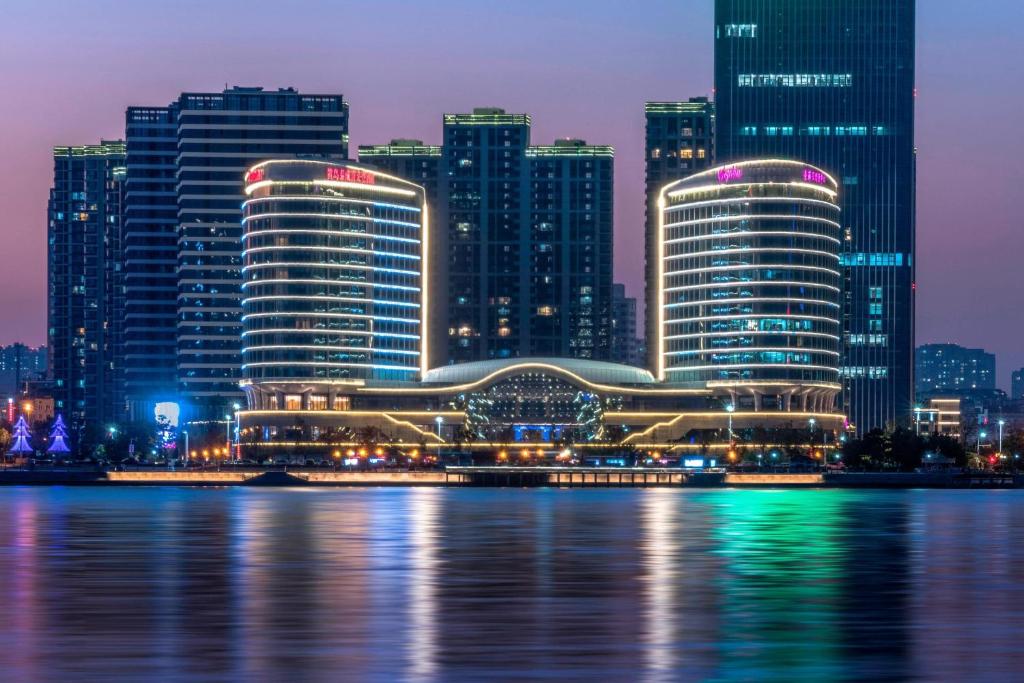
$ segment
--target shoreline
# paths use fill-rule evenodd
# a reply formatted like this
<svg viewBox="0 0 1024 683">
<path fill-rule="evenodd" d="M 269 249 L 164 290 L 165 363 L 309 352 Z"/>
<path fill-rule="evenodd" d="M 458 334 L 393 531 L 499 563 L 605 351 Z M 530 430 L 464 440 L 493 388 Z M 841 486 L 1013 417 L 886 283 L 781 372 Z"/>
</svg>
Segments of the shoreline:
<svg viewBox="0 0 1024 683">
<path fill-rule="evenodd" d="M 407 471 L 345 471 L 258 469 L 181 471 L 149 470 L 130 471 L 30 470 L 11 469 L 0 471 L 0 486 L 39 485 L 232 487 L 237 486 L 290 487 L 355 487 L 378 486 L 416 487 L 429 486 L 455 487 L 656 488 L 817 488 L 834 489 L 867 488 L 907 489 L 922 488 L 951 489 L 1024 489 L 1024 474 L 919 472 L 907 473 L 875 473 L 871 472 L 839 473 L 697 472 L 665 468 L 453 467 L 443 470 Z"/>
</svg>

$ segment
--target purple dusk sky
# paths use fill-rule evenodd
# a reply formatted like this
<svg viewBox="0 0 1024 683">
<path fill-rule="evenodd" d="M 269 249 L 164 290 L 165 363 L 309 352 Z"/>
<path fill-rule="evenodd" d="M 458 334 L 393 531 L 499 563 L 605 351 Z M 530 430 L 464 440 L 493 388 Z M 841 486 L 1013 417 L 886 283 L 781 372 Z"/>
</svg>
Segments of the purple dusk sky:
<svg viewBox="0 0 1024 683">
<path fill-rule="evenodd" d="M 479 0 L 380 0 L 311 2 L 186 0 L 171 2 L 5 0 L 0 25 L 0 229 L 0 342 L 44 343 L 46 323 L 46 200 L 52 177 L 51 146 L 121 138 L 127 105 L 166 105 L 182 91 L 217 91 L 228 85 L 292 86 L 307 92 L 341 92 L 351 104 L 351 147 L 402 136 L 440 142 L 442 114 L 488 105 L 532 114 L 534 143 L 572 135 L 616 147 L 616 276 L 635 297 L 643 294 L 643 102 L 710 94 L 713 79 L 712 0 L 573 0 L 502 3 Z M 1007 387 L 1011 370 L 1024 366 L 1024 319 L 1019 301 L 1024 237 L 1018 194 L 1024 186 L 1024 127 L 1024 59 L 1020 58 L 1024 5 L 1018 0 L 989 0 L 968 5 L 959 0 L 918 1 L 917 121 L 918 167 L 918 343 L 947 341 L 985 348 L 997 354 L 999 385 Z"/>
</svg>

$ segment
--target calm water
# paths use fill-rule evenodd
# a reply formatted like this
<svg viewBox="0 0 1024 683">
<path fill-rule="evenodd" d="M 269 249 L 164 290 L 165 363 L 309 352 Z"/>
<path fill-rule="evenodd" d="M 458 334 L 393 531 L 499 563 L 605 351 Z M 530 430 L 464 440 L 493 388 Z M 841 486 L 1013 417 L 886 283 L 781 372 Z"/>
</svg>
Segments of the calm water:
<svg viewBox="0 0 1024 683">
<path fill-rule="evenodd" d="M 0 488 L 0 679 L 7 681 L 129 680 L 322 681 L 602 679 L 606 681 L 735 680 L 1022 680 L 1024 664 L 1024 491 L 788 491 L 364 489 L 327 490 Z"/>
</svg>

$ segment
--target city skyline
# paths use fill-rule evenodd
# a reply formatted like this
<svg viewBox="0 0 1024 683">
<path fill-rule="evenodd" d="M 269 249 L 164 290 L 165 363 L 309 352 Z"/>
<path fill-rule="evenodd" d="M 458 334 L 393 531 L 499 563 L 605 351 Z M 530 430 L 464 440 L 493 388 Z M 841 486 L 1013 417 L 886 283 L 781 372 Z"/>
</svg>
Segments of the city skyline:
<svg viewBox="0 0 1024 683">
<path fill-rule="evenodd" d="M 122 138 L 126 107 L 171 101 L 181 91 L 219 90 L 225 84 L 343 93 L 351 105 L 351 147 L 410 136 L 439 145 L 441 115 L 488 105 L 533 115 L 536 143 L 570 135 L 616 146 L 616 281 L 625 282 L 628 295 L 643 299 L 644 102 L 713 95 L 713 3 L 651 3 L 641 18 L 610 3 L 588 3 L 585 15 L 569 4 L 563 12 L 526 13 L 455 2 L 438 9 L 388 1 L 354 17 L 343 8 L 321 10 L 321 14 L 349 22 L 343 47 L 333 33 L 305 36 L 306 26 L 272 10 L 253 12 L 252 4 L 229 3 L 203 11 L 203 22 L 179 8 L 119 7 L 119 22 L 103 22 L 105 2 L 90 9 L 69 6 L 64 28 L 39 31 L 47 17 L 24 2 L 13 6 L 2 50 L 6 61 L 33 66 L 2 73 L 4 91 L 21 93 L 0 105 L 7 154 L 0 161 L 4 234 L 15 247 L 0 256 L 0 304 L 26 312 L 5 318 L 0 343 L 40 344 L 45 336 L 45 204 L 52 172 L 51 147 Z M 1013 256 L 1024 244 L 1011 204 L 1012 162 L 1024 149 L 1010 127 L 1015 106 L 1005 87 L 1020 79 L 1020 64 L 992 60 L 1002 43 L 1010 53 L 1013 37 L 986 32 L 1024 12 L 1011 2 L 988 3 L 966 17 L 947 12 L 952 2 L 923 3 L 918 9 L 918 344 L 946 341 L 987 348 L 998 356 L 998 386 L 1009 389 L 1010 369 L 1024 365 L 1024 353 L 1015 342 L 1024 324 L 1013 311 Z M 397 34 L 404 28 L 419 28 L 409 45 L 348 69 L 344 55 L 373 49 L 382 30 Z M 176 54 L 180 44 L 158 39 L 166 22 L 193 41 L 186 55 Z M 276 44 L 288 50 L 253 49 L 251 35 L 265 35 L 268 26 L 278 28 Z M 988 112 L 953 104 L 966 100 L 997 103 Z M 613 50 L 607 50 L 605 26 L 619 26 Z M 461 39 L 426 29 L 453 25 Z M 112 76 L 131 54 L 133 69 Z"/>
</svg>

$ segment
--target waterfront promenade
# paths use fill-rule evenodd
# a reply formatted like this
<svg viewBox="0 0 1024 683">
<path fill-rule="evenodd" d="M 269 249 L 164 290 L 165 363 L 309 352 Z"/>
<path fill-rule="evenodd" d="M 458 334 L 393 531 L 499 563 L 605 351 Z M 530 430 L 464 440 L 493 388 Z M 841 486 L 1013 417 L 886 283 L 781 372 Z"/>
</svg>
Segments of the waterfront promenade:
<svg viewBox="0 0 1024 683">
<path fill-rule="evenodd" d="M 0 471 L 0 485 L 194 486 L 207 487 L 240 486 L 325 486 L 329 487 L 428 486 L 615 488 L 691 487 L 696 488 L 764 488 L 787 487 L 824 488 L 1024 488 L 1024 475 L 950 472 L 883 473 L 861 472 L 757 472 L 691 471 L 674 468 L 543 467 L 506 467 L 452 467 L 434 470 L 375 470 L 345 471 L 293 468 L 247 468 L 212 470 L 173 470 L 152 469 L 121 471 L 58 469 L 9 469 Z"/>
</svg>

